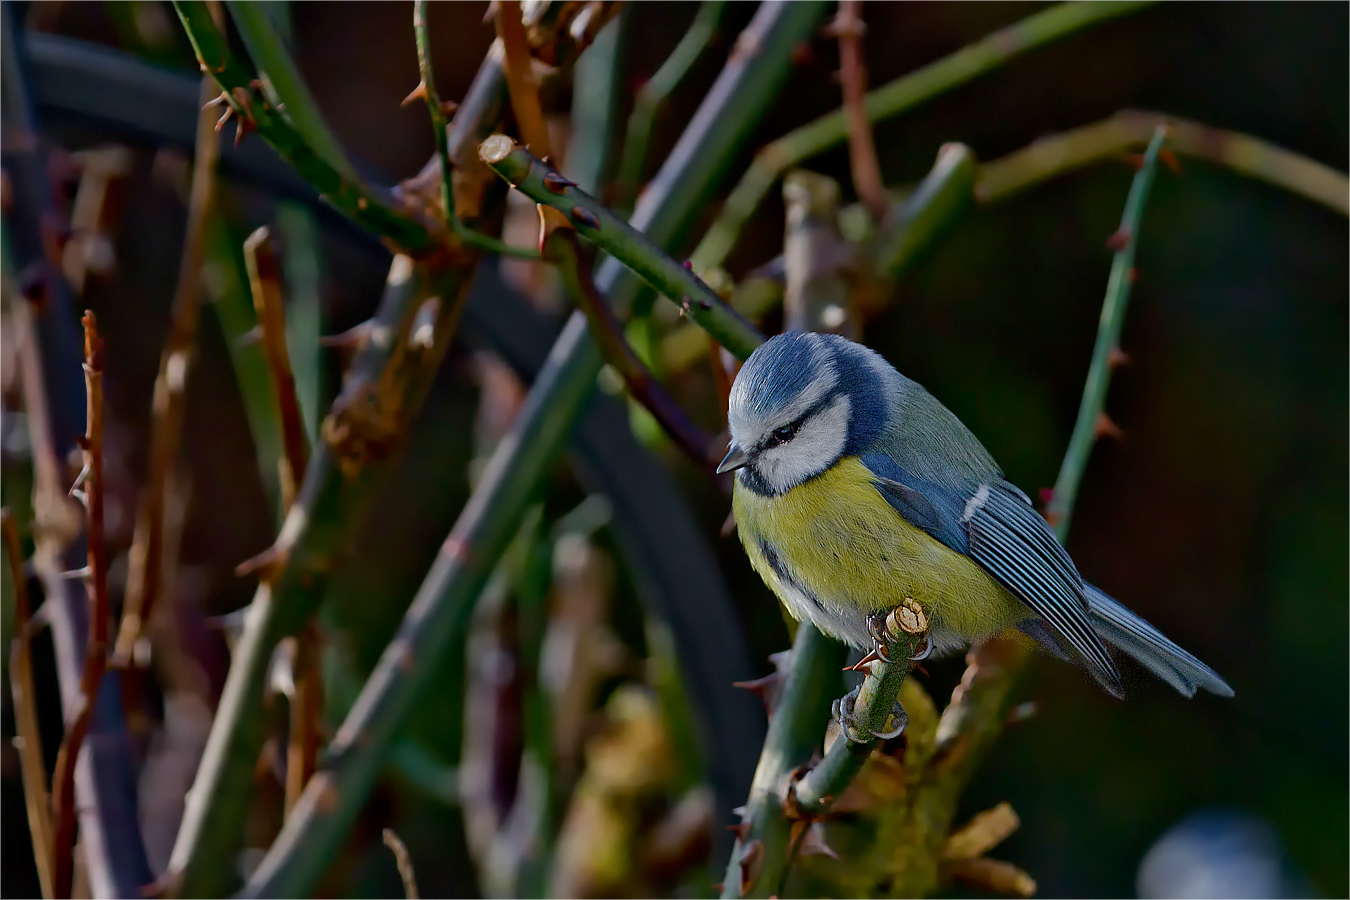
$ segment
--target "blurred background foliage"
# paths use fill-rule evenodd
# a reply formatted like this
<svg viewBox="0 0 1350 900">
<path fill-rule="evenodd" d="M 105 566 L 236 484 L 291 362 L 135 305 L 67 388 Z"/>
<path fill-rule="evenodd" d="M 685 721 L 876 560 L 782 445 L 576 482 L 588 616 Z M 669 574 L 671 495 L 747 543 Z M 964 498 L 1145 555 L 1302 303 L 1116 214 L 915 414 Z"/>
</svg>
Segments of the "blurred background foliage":
<svg viewBox="0 0 1350 900">
<path fill-rule="evenodd" d="M 1230 889 L 1344 896 L 1349 890 L 1347 448 L 1347 220 L 1304 199 L 1222 169 L 1183 160 L 1181 173 L 1160 172 L 1142 229 L 1137 283 L 1121 343 L 1132 363 L 1118 372 L 1108 406 L 1126 439 L 1100 443 L 1087 470 L 1069 548 L 1082 571 L 1224 675 L 1237 698 L 1184 700 L 1135 669 L 1129 702 L 1117 704 L 1064 664 L 1038 657 L 1015 692 L 1038 711 L 1006 732 L 964 800 L 966 814 L 1009 800 L 1023 823 L 1000 853 L 1034 875 L 1044 896 L 1182 895 L 1198 871 L 1237 872 L 1252 860 L 1277 859 L 1275 881 L 1240 880 Z M 718 878 L 677 857 L 706 858 L 708 843 L 685 835 L 667 865 L 633 862 L 635 835 L 709 819 L 669 678 L 658 706 L 635 685 L 661 686 L 662 646 L 640 613 L 633 575 L 622 568 L 602 509 L 560 459 L 527 536 L 501 572 L 462 655 L 448 659 L 323 890 L 342 895 L 394 895 L 402 891 L 379 830 L 391 826 L 406 842 L 425 895 L 548 890 L 608 894 L 703 891 Z M 1345 4 L 1186 4 L 1150 7 L 1036 50 L 875 130 L 882 172 L 891 188 L 918 181 L 944 142 L 963 141 L 984 161 L 1125 108 L 1156 110 L 1261 137 L 1343 171 L 1350 162 Z M 905 278 L 863 339 L 954 409 L 1030 495 L 1051 484 L 1075 417 L 1111 255 L 1104 242 L 1116 227 L 1132 170 L 1116 160 L 1074 172 L 966 216 Z M 524 389 L 472 334 L 453 348 L 391 477 L 384 483 L 324 604 L 330 723 L 334 727 L 391 636 L 468 494 L 474 474 Z M 136 142 L 105 221 L 111 264 L 93 269 L 78 302 L 97 311 L 107 344 L 109 535 L 119 593 L 147 456 L 150 403 L 182 246 L 186 156 Z M 218 696 L 229 656 L 211 620 L 247 604 L 254 585 L 232 569 L 271 544 L 276 523 L 218 317 L 202 315 L 180 465 L 189 487 L 174 594 L 210 699 Z M 565 838 L 550 870 L 507 856 L 515 875 L 492 874 L 473 830 L 476 815 L 505 815 L 527 776 L 515 766 L 525 735 L 483 747 L 474 710 L 486 686 L 521 691 L 492 637 L 524 628 L 529 592 L 549 592 L 555 617 L 576 616 L 573 652 L 591 654 L 572 709 L 548 813 L 571 834 L 608 835 L 631 856 L 612 873 L 569 871 Z M 407 3 L 289 4 L 295 57 L 324 114 L 349 153 L 386 185 L 414 175 L 434 150 L 423 110 L 398 106 L 418 77 Z M 1041 8 L 1041 4 L 870 4 L 864 9 L 870 85 L 880 85 Z M 192 74 L 197 64 L 167 4 L 37 2 L 17 9 L 27 28 L 104 44 Z M 755 666 L 789 644 L 785 623 L 733 538 L 718 537 L 728 499 L 635 414 L 634 423 L 694 503 L 732 591 Z M 374 309 L 388 262 L 341 227 L 326 227 L 317 245 L 319 310 L 325 335 L 356 326 Z M 751 150 L 839 105 L 835 42 L 814 40 L 751 142 Z M 494 36 L 480 3 L 435 4 L 429 24 L 441 96 L 461 97 Z M 635 88 L 658 67 L 695 16 L 694 3 L 637 4 L 624 14 L 623 82 Z M 661 160 L 698 104 L 754 7 L 731 3 L 713 42 L 656 120 L 649 159 Z M 3 895 L 36 895 L 15 752 L 4 748 Z M 782 250 L 783 210 L 775 190 L 726 264 L 737 278 Z M 279 215 L 272 197 L 222 175 L 221 201 L 233 244 Z M 704 366 L 674 377 L 671 388 L 704 426 L 718 428 L 714 388 Z M 97 123 L 46 113 L 54 144 L 71 151 L 108 144 Z M 181 795 L 207 722 L 201 710 L 177 760 L 161 753 L 158 777 Z M 500 267 L 555 319 L 564 308 L 528 263 Z M 927 662 L 928 692 L 941 703 L 962 673 L 960 659 Z M 6 504 L 23 495 L 23 461 L 6 427 Z M 843 145 L 806 163 L 851 188 Z M 455 767 L 480 766 L 482 796 L 457 802 Z M 325 407 L 340 385 L 339 356 L 327 350 L 319 389 Z M 174 828 L 146 826 L 152 865 L 162 865 Z M 527 244 L 534 210 L 512 203 L 507 225 Z M 574 97 L 545 98 L 561 134 Z M 250 844 L 265 848 L 278 823 L 259 815 Z M 154 807 L 155 780 L 142 781 L 143 819 Z M 620 786 L 625 760 L 651 763 Z M 7 690 L 4 734 L 14 734 Z M 624 795 L 626 812 L 602 799 Z"/>
</svg>

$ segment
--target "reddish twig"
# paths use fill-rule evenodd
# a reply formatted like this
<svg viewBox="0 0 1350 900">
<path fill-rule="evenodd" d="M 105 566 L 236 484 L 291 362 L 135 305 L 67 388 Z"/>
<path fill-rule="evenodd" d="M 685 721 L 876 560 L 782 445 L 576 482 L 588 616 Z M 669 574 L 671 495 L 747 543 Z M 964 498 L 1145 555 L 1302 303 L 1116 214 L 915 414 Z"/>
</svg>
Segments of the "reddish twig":
<svg viewBox="0 0 1350 900">
<path fill-rule="evenodd" d="M 31 659 L 31 612 L 18 532 L 10 512 L 7 507 L 0 514 L 0 528 L 3 532 L 4 549 L 14 590 L 14 609 L 10 663 L 11 687 L 15 712 L 16 748 L 19 754 L 27 814 L 35 861 L 43 897 L 54 897 L 51 846 L 52 821 L 46 769 L 41 740 Z"/>
<path fill-rule="evenodd" d="M 517 123 L 522 143 L 526 144 L 537 157 L 546 158 L 550 156 L 550 142 L 538 92 L 538 82 L 534 75 L 532 54 L 523 22 L 520 0 L 499 0 L 497 5 L 496 28 L 504 50 L 504 71 L 512 107 Z"/>
<path fill-rule="evenodd" d="M 621 323 L 592 281 L 590 257 L 583 252 L 574 229 L 564 221 L 547 231 L 541 243 L 545 260 L 556 263 L 566 286 L 587 319 L 591 332 L 605 359 L 622 377 L 633 399 L 649 411 L 676 444 L 701 467 L 713 469 L 720 459 L 714 438 L 696 425 L 668 393 L 625 339 Z"/>
<path fill-rule="evenodd" d="M 258 316 L 262 347 L 274 388 L 283 441 L 283 456 L 279 463 L 283 514 L 290 509 L 307 467 L 310 450 L 296 391 L 286 340 L 285 317 L 281 285 L 281 268 L 267 228 L 263 227 L 255 231 L 243 245 L 254 305 Z M 290 731 L 287 750 L 285 804 L 288 812 L 301 794 L 316 766 L 322 713 L 322 689 L 319 670 L 320 636 L 313 616 L 296 638 L 292 667 L 294 690 L 291 700 Z"/>
<path fill-rule="evenodd" d="M 169 330 L 154 391 L 150 459 L 129 560 L 124 606 L 113 657 L 116 668 L 130 668 L 134 647 L 150 617 L 159 592 L 163 570 L 164 505 L 166 484 L 180 445 L 185 409 L 187 379 L 192 363 L 200 302 L 204 241 L 208 217 L 214 204 L 215 180 L 214 176 L 219 147 L 213 110 L 203 107 L 198 119 L 195 162 L 189 204 L 189 215 Z M 214 93 L 212 79 L 204 77 L 200 97 L 206 102 Z"/>
<path fill-rule="evenodd" d="M 885 218 L 889 205 L 881 175 L 871 126 L 865 105 L 868 75 L 864 54 L 863 39 L 865 28 L 861 15 L 862 0 L 841 0 L 839 12 L 833 21 L 830 29 L 838 38 L 840 50 L 840 73 L 844 110 L 847 118 L 850 167 L 855 190 L 875 221 L 880 222 Z"/>
<path fill-rule="evenodd" d="M 106 668 L 110 610 L 107 591 L 107 560 L 104 533 L 102 439 L 102 399 L 103 343 L 98 335 L 94 313 L 86 311 L 83 321 L 85 332 L 85 355 L 84 370 L 87 394 L 87 429 L 83 440 L 84 468 L 70 491 L 82 499 L 87 510 L 87 550 L 88 568 L 85 574 L 90 603 L 87 644 L 77 705 L 68 718 L 53 781 L 53 806 L 54 818 L 52 859 L 55 897 L 70 897 L 73 881 L 75 824 L 75 769 L 82 743 L 91 723 L 95 699 Z"/>
</svg>

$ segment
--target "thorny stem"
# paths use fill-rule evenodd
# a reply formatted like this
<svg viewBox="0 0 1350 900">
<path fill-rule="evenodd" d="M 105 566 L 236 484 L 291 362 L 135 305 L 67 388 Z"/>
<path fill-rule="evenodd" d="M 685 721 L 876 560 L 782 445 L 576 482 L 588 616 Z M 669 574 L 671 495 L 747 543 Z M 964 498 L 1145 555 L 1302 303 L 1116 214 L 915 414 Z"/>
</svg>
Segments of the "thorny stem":
<svg viewBox="0 0 1350 900">
<path fill-rule="evenodd" d="M 283 116 L 255 93 L 252 73 L 230 53 L 228 43 L 202 0 L 176 0 L 174 5 L 202 68 L 219 86 L 228 111 L 223 119 L 233 116 L 237 121 L 237 141 L 245 131 L 255 130 L 284 158 L 300 172 L 328 202 L 363 226 L 392 242 L 398 248 L 417 257 L 432 251 L 439 242 L 423 223 L 399 214 L 355 179 L 345 176 L 322 157 Z"/>
<path fill-rule="evenodd" d="M 146 481 L 130 553 L 123 612 L 113 653 L 113 666 L 122 669 L 131 668 L 135 646 L 150 619 L 159 593 L 164 570 L 163 545 L 166 487 L 181 444 L 188 378 L 192 366 L 199 317 L 206 232 L 214 204 L 219 141 L 211 111 L 203 107 L 197 119 L 195 163 L 188 204 L 188 219 L 168 332 L 155 385 L 150 450 Z M 210 79 L 202 78 L 201 99 L 211 99 Z"/>
<path fill-rule="evenodd" d="M 258 316 L 262 349 L 270 372 L 283 439 L 283 455 L 279 461 L 282 514 L 289 512 L 307 467 L 310 448 L 301 413 L 286 341 L 285 313 L 282 300 L 280 267 L 267 227 L 261 227 L 245 241 L 244 250 L 254 304 Z M 292 807 L 315 768 L 319 745 L 322 714 L 322 687 L 320 677 L 320 635 L 312 614 L 306 625 L 296 637 L 292 665 L 294 691 L 291 699 L 285 794 L 287 811 Z"/>
<path fill-rule="evenodd" d="M 247 50 L 261 77 L 261 88 L 266 99 L 296 131 L 304 142 L 328 165 L 353 183 L 360 184 L 361 180 L 343 151 L 340 143 L 328 126 L 284 42 L 273 25 L 265 6 L 256 3 L 226 0 L 226 5 Z"/>
<path fill-rule="evenodd" d="M 843 96 L 843 108 L 847 121 L 850 166 L 855 190 L 875 222 L 883 222 L 890 205 L 882 179 L 871 127 L 865 106 L 868 75 L 863 42 L 865 27 L 861 14 L 862 0 L 841 0 L 839 12 L 833 24 L 840 46 L 840 74 Z"/>
<path fill-rule="evenodd" d="M 269 577 L 260 584 L 235 653 L 197 775 L 163 882 L 180 895 L 219 895 L 235 884 L 239 848 L 251 796 L 252 774 L 262 742 L 260 708 L 272 652 L 282 639 L 298 632 L 321 598 L 327 582 L 416 411 L 420 408 L 460 315 L 477 257 L 449 244 L 431 263 L 419 266 L 408 255 L 396 255 L 370 332 L 381 339 L 368 341 L 348 370 L 344 389 L 322 424 L 323 439 L 310 461 L 298 497 L 273 547 L 252 563 Z M 488 132 L 500 111 L 501 73 L 490 58 L 479 73 L 456 122 L 460 137 Z M 558 15 L 543 35 L 541 51 L 553 62 L 565 62 L 584 48 L 591 34 L 571 35 L 568 15 Z M 337 841 L 316 853 L 302 852 L 290 860 L 297 868 L 287 873 L 308 885 L 282 893 L 306 894 L 331 861 Z M 287 821 L 287 829 L 303 829 L 314 808 L 304 800 L 327 786 L 320 772 L 309 784 Z M 178 7 L 189 34 L 202 33 L 193 3 Z M 305 177 L 332 177 L 322 170 L 297 167 Z M 413 329 L 414 322 L 430 326 L 429 345 L 423 328 Z M 208 25 L 205 34 L 219 42 L 221 36 Z M 228 56 L 206 54 L 206 58 L 228 61 Z M 591 20 L 598 30 L 605 14 Z"/>
<path fill-rule="evenodd" d="M 689 268 L 673 260 L 643 234 L 505 135 L 494 135 L 480 145 L 480 158 L 499 175 L 531 199 L 562 212 L 582 236 L 610 254 L 639 275 L 657 290 L 678 304 L 695 321 L 735 355 L 744 358 L 765 339 L 761 334 L 730 307 Z"/>
<path fill-rule="evenodd" d="M 992 70 L 1024 52 L 1094 24 L 1149 5 L 1148 0 L 1125 0 L 1121 2 L 1073 2 L 1056 5 L 996 32 L 975 43 L 873 91 L 865 96 L 865 108 L 869 122 L 892 117 Z M 697 271 L 704 272 L 722 265 L 744 226 L 780 175 L 804 160 L 848 139 L 847 113 L 841 109 L 796 129 L 761 149 L 726 201 L 722 211 L 693 254 L 692 261 Z"/>
<path fill-rule="evenodd" d="M 614 185 L 615 209 L 619 211 L 630 209 L 640 187 L 646 164 L 650 139 L 661 106 L 682 80 L 711 42 L 726 7 L 726 0 L 703 0 L 691 25 L 670 55 L 652 77 L 637 90 L 632 111 L 628 120 L 621 158 Z"/>
<path fill-rule="evenodd" d="M 586 316 L 592 336 L 607 361 L 622 377 L 632 397 L 652 414 L 674 442 L 700 467 L 710 470 L 717 465 L 718 456 L 715 438 L 698 427 L 667 392 L 626 340 L 619 320 L 596 288 L 591 273 L 591 265 L 571 227 L 563 225 L 551 230 L 543 240 L 544 259 L 556 264 L 569 293 Z"/>
<path fill-rule="evenodd" d="M 27 815 L 35 862 L 43 897 L 49 899 L 55 896 L 52 850 L 52 825 L 45 759 L 43 753 L 31 656 L 31 611 L 18 531 L 9 509 L 5 507 L 0 515 L 0 528 L 3 532 L 4 551 L 14 593 L 13 633 L 9 663 L 11 688 L 15 712 L 16 748 L 19 755 Z"/>
<path fill-rule="evenodd" d="M 1118 349 L 1119 339 L 1134 279 L 1134 260 L 1139 229 L 1145 205 L 1155 174 L 1159 155 L 1167 135 L 1167 127 L 1159 125 L 1155 130 L 1144 156 L 1143 163 L 1132 183 L 1119 228 L 1111 240 L 1119 242 L 1112 261 L 1097 336 L 1077 419 L 1046 514 L 1062 544 L 1068 532 L 1078 489 L 1089 457 L 1099 434 L 1098 427 L 1104 408 L 1111 377 L 1113 351 Z"/>
<path fill-rule="evenodd" d="M 397 635 L 384 653 L 330 747 L 332 763 L 314 776 L 280 835 L 242 892 L 243 896 L 300 895 L 311 891 L 375 782 L 395 732 L 408 715 L 441 653 L 463 635 L 474 601 L 517 528 L 542 474 L 569 434 L 603 364 L 580 312 L 570 318 L 508 434 L 498 445 L 470 499 L 413 602 Z M 747 48 L 730 62 L 634 212 L 633 222 L 664 243 L 687 226 L 714 186 L 726 160 L 743 142 L 787 75 L 791 50 L 817 24 L 821 3 L 763 3 L 743 36 Z M 597 277 L 597 286 L 621 310 L 630 302 L 635 285 L 618 264 L 605 264 Z"/>
<path fill-rule="evenodd" d="M 1252 136 L 1204 125 L 1156 112 L 1128 110 L 1102 121 L 1038 140 L 1027 147 L 982 165 L 975 191 L 979 203 L 992 203 L 1066 172 L 1114 157 L 1125 151 L 1146 145 L 1159 125 L 1166 124 L 1169 130 L 1167 147 L 1180 155 L 1196 158 L 1284 188 L 1345 215 L 1350 213 L 1350 179 L 1342 172 Z"/>
<path fill-rule="evenodd" d="M 104 492 L 102 446 L 102 399 L 103 343 L 98 334 L 94 314 L 87 310 L 83 319 L 85 334 L 85 361 L 83 366 L 87 393 L 87 428 L 83 443 L 85 466 L 72 491 L 81 490 L 87 511 L 87 546 L 88 572 L 85 577 L 90 601 L 88 638 L 77 709 L 68 718 L 64 737 L 58 754 L 53 781 L 53 802 L 54 814 L 52 862 L 55 896 L 71 897 L 74 871 L 75 809 L 75 767 L 92 719 L 95 700 L 106 668 L 110 610 L 107 589 L 107 558 L 104 534 Z"/>
<path fill-rule="evenodd" d="M 453 165 L 450 152 L 448 134 L 449 124 L 446 109 L 436 89 L 431 61 L 427 21 L 426 0 L 414 0 L 414 28 L 421 81 L 413 96 L 420 92 L 427 105 L 432 125 L 440 174 L 440 194 L 445 218 L 456 235 L 466 244 L 485 251 L 518 258 L 538 259 L 538 252 L 531 249 L 517 247 L 469 228 L 459 219 L 455 209 L 453 182 Z"/>
</svg>

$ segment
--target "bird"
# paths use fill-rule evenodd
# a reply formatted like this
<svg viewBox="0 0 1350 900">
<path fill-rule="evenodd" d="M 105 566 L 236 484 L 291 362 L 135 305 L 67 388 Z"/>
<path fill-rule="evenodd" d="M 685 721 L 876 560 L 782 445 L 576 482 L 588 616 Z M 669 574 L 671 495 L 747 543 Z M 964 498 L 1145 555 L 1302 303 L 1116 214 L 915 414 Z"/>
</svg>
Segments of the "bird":
<svg viewBox="0 0 1350 900">
<path fill-rule="evenodd" d="M 1229 698 L 1234 691 L 1211 669 L 1109 595 L 1085 581 L 1027 495 L 1012 483 L 973 433 L 925 388 L 900 373 L 876 352 L 837 334 L 788 331 L 763 342 L 748 358 L 733 383 L 728 402 L 729 449 L 717 472 L 734 472 L 733 520 L 752 566 L 798 621 L 807 621 L 826 634 L 885 659 L 881 625 L 889 611 L 917 605 L 927 620 L 924 655 L 947 653 L 986 638 L 1015 631 L 1056 657 L 1080 664 L 1111 696 L 1124 697 L 1120 674 L 1108 646 L 1124 652 L 1187 698 L 1200 689 Z"/>
</svg>

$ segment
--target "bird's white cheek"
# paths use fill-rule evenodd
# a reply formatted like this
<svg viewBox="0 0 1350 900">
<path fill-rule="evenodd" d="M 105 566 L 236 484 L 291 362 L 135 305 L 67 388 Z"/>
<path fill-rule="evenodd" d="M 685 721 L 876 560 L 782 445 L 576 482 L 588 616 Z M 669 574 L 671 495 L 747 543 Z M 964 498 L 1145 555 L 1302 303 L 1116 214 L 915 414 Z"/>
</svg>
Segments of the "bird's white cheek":
<svg viewBox="0 0 1350 900">
<path fill-rule="evenodd" d="M 758 467 L 765 480 L 778 492 L 783 492 L 829 469 L 841 456 L 847 441 L 850 407 L 848 396 L 841 395 L 822 411 L 805 422 L 794 438 L 786 444 L 766 450 L 760 456 Z"/>
</svg>

